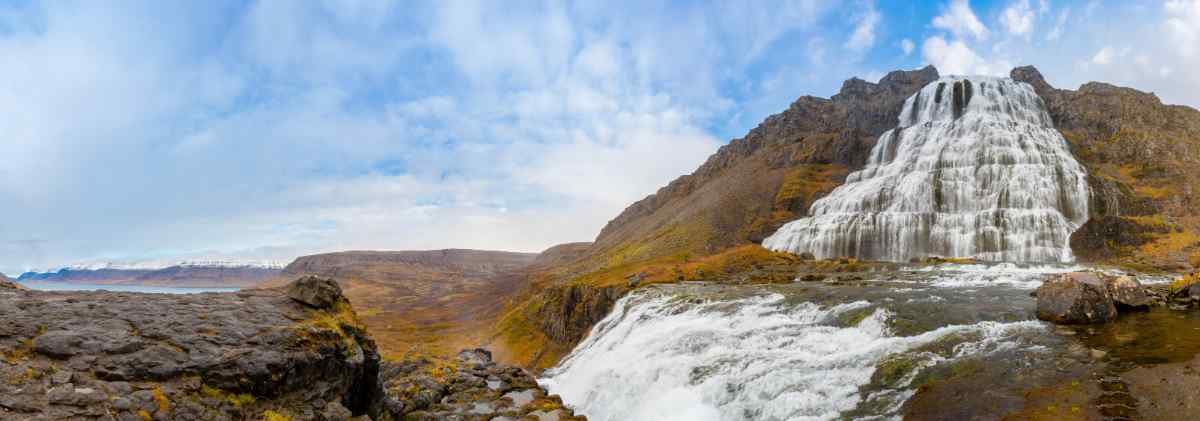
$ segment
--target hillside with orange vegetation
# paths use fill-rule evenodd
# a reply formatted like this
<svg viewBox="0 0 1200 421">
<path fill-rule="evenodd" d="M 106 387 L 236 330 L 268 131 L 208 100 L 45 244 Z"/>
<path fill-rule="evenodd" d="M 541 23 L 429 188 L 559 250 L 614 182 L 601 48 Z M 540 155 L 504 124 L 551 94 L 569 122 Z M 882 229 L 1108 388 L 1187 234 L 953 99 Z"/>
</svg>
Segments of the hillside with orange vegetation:
<svg viewBox="0 0 1200 421">
<path fill-rule="evenodd" d="M 523 287 L 528 279 L 522 269 L 533 263 L 538 254 L 472 250 L 436 250 L 432 251 L 352 251 L 300 257 L 283 269 L 283 275 L 272 284 L 282 283 L 306 275 L 329 277 L 338 281 L 360 317 L 375 337 L 385 358 L 398 358 L 410 354 L 447 356 L 464 348 L 476 346 L 486 339 L 490 324 L 503 307 L 506 298 Z"/>
<path fill-rule="evenodd" d="M 1023 67 L 1012 70 L 1011 77 L 1032 85 L 1045 102 L 1055 124 L 1071 145 L 1073 153 L 1089 172 L 1089 182 L 1093 195 L 1090 205 L 1090 221 L 1072 236 L 1072 248 L 1082 261 L 1115 264 L 1143 271 L 1180 271 L 1200 266 L 1200 112 L 1190 107 L 1164 104 L 1154 94 L 1097 82 L 1088 83 L 1075 90 L 1057 89 L 1049 85 L 1034 67 Z"/>
</svg>

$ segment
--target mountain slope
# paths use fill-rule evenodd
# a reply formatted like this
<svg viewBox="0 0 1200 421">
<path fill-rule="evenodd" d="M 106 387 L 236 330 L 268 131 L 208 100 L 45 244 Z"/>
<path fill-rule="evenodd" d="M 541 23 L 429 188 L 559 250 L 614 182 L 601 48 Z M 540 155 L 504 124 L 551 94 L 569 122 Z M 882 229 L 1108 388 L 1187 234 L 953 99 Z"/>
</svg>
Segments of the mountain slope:
<svg viewBox="0 0 1200 421">
<path fill-rule="evenodd" d="M 523 287 L 527 281 L 523 268 L 533 264 L 539 254 L 493 251 L 452 249 L 427 251 L 351 251 L 299 257 L 284 269 L 280 277 L 268 285 L 280 285 L 301 276 L 312 275 L 333 278 L 342 286 L 362 320 L 372 331 L 385 355 L 396 356 L 412 353 L 436 355 L 447 355 L 460 349 L 480 345 L 487 329 L 483 327 L 492 322 L 504 305 L 508 296 Z"/>
<path fill-rule="evenodd" d="M 1200 112 L 1190 107 L 1163 104 L 1154 94 L 1097 82 L 1084 84 L 1077 90 L 1056 89 L 1049 85 L 1037 69 L 1028 66 L 1014 69 L 1010 74 L 1013 79 L 1029 83 L 1045 101 L 1056 126 L 1070 143 L 1077 158 L 1089 171 L 1092 194 L 1090 221 L 1072 236 L 1072 245 L 1077 256 L 1084 261 L 1118 264 L 1144 270 L 1187 270 L 1191 258 L 1192 265 L 1200 266 Z"/>
<path fill-rule="evenodd" d="M 771 116 L 741 139 L 736 139 L 721 148 L 693 173 L 678 178 L 654 194 L 631 205 L 606 225 L 597 238 L 588 258 L 592 267 L 611 266 L 663 256 L 682 254 L 700 255 L 713 253 L 735 245 L 759 241 L 787 221 L 806 215 L 810 204 L 839 185 L 848 173 L 862 167 L 878 135 L 894 126 L 906 98 L 939 76 L 937 70 L 930 66 L 914 71 L 894 71 L 875 84 L 855 78 L 846 81 L 838 94 L 829 99 L 807 96 L 799 98 L 784 112 Z"/>
<path fill-rule="evenodd" d="M 856 79 L 847 80 L 838 94 L 829 99 L 802 97 L 781 113 L 771 116 L 747 135 L 724 146 L 693 173 L 678 178 L 654 194 L 629 206 L 603 229 L 592 246 L 577 260 L 531 282 L 532 287 L 519 295 L 494 329 L 499 358 L 535 368 L 553 365 L 611 309 L 612 304 L 646 274 L 662 281 L 733 279 L 743 282 L 772 282 L 754 277 L 765 268 L 783 272 L 798 265 L 816 264 L 791 262 L 753 245 L 788 221 L 807 215 L 810 204 L 842 183 L 849 172 L 862 168 L 880 133 L 895 126 L 905 98 L 939 77 L 937 70 L 929 66 L 921 70 L 892 72 L 875 84 Z M 1080 261 L 1116 264 L 1149 270 L 1180 270 L 1200 265 L 1200 236 L 1197 229 L 1200 213 L 1195 190 L 1200 184 L 1200 113 L 1191 108 L 1163 105 L 1154 95 L 1098 83 L 1086 84 L 1078 92 L 1051 88 L 1034 68 L 1015 68 L 1011 78 L 1031 84 L 1046 103 L 1057 128 L 1069 142 L 1076 157 L 1088 171 L 1091 191 L 1090 221 L 1072 236 L 1071 245 Z M 654 274 L 676 273 L 675 278 Z"/>
</svg>

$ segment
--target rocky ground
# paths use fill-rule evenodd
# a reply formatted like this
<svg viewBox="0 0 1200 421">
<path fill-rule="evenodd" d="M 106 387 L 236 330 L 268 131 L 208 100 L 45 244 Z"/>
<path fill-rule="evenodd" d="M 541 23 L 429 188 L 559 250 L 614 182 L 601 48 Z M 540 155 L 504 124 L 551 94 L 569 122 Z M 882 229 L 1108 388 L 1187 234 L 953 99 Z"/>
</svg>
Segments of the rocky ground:
<svg viewBox="0 0 1200 421">
<path fill-rule="evenodd" d="M 424 419 L 490 420 L 499 419 L 572 420 L 572 413 L 538 387 L 532 376 L 522 370 L 493 364 L 487 351 L 469 351 L 450 362 L 385 363 L 382 372 L 377 348 L 335 281 L 324 278 L 304 277 L 284 287 L 188 295 L 105 292 L 49 292 L 25 290 L 10 282 L 0 281 L 0 409 L 0 420 L 346 420 L 356 417 L 379 420 Z"/>
<path fill-rule="evenodd" d="M 381 382 L 385 392 L 384 407 L 393 414 L 398 414 L 406 420 L 478 420 L 509 421 L 525 419 L 543 421 L 586 419 L 574 416 L 557 396 L 547 395 L 546 391 L 538 386 L 534 377 L 523 369 L 495 364 L 489 351 L 479 349 L 462 351 L 457 357 L 449 361 L 423 359 L 399 363 L 385 363 L 381 373 Z"/>
</svg>

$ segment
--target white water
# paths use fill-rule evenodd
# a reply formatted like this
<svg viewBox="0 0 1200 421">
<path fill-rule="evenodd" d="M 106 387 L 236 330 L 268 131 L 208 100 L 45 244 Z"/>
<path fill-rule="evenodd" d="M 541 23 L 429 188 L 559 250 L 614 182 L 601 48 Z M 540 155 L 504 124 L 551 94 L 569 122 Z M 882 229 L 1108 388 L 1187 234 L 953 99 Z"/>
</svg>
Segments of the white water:
<svg viewBox="0 0 1200 421">
<path fill-rule="evenodd" d="M 1029 85 L 1004 78 L 950 76 L 930 84 L 906 101 L 897 128 L 881 135 L 865 168 L 849 175 L 845 183 L 812 205 L 809 217 L 790 222 L 764 241 L 763 246 L 778 251 L 809 252 L 818 258 L 855 257 L 872 260 L 904 261 L 925 256 L 969 257 L 987 261 L 1030 262 L 1073 262 L 1068 237 L 1087 220 L 1088 190 L 1085 171 L 1072 156 L 1062 135 L 1055 129 L 1043 103 Z"/>
<path fill-rule="evenodd" d="M 947 326 L 912 337 L 893 336 L 886 325 L 891 312 L 861 300 L 825 308 L 811 303 L 789 303 L 779 294 L 732 300 L 698 302 L 672 295 L 638 290 L 618 302 L 613 310 L 559 366 L 549 371 L 542 382 L 553 393 L 591 420 L 834 420 L 866 401 L 874 402 L 872 414 L 893 417 L 901 404 L 913 393 L 908 387 L 915 372 L 893 387 L 862 396 L 859 388 L 869 383 L 877 365 L 885 359 L 952 335 L 961 338 L 948 357 L 922 351 L 910 356 L 925 366 L 966 356 L 980 356 L 1019 345 L 1010 337 L 1024 332 L 1045 330 L 1042 324 L 1031 321 L 1004 323 L 986 321 L 970 325 Z M 856 325 L 838 326 L 836 316 L 853 311 L 873 311 Z"/>
</svg>

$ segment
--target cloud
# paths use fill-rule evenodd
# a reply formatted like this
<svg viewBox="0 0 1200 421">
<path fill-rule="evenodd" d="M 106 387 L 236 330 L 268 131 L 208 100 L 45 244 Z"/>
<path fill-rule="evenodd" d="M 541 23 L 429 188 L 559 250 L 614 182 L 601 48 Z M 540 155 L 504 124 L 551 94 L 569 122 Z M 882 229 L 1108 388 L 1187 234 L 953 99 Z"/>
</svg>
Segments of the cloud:
<svg viewBox="0 0 1200 421">
<path fill-rule="evenodd" d="M 1064 7 L 1058 14 L 1055 20 L 1054 25 L 1050 31 L 1046 34 L 1046 40 L 1051 41 L 1059 39 L 1063 33 L 1067 21 L 1070 16 L 1071 10 L 1069 7 Z"/>
<path fill-rule="evenodd" d="M 1178 47 L 1179 54 L 1185 57 L 1192 57 L 1198 52 L 1200 41 L 1200 0 L 1170 0 L 1165 3 L 1164 7 L 1168 16 L 1165 23 L 1168 33 Z"/>
<path fill-rule="evenodd" d="M 1011 3 L 1009 7 L 1005 8 L 1000 17 L 1001 24 L 1012 34 L 1018 36 L 1028 36 L 1032 33 L 1036 16 L 1028 0 L 1018 0 Z M 1046 10 L 1048 6 L 1043 2 L 1040 10 Z"/>
<path fill-rule="evenodd" d="M 927 38 L 922 48 L 923 58 L 929 63 L 935 66 L 943 74 L 976 75 L 1004 75 L 1012 67 L 1010 63 L 1006 61 L 989 62 L 960 40 L 950 41 L 938 36 Z"/>
<path fill-rule="evenodd" d="M 915 44 L 911 39 L 905 38 L 900 41 L 899 45 L 904 55 L 904 56 L 908 56 L 912 53 L 915 48 Z"/>
<path fill-rule="evenodd" d="M 1098 51 L 1091 59 L 1091 62 L 1097 64 L 1102 65 L 1106 65 L 1112 62 L 1113 59 L 1116 54 L 1111 47 L 1105 46 Z"/>
<path fill-rule="evenodd" d="M 881 19 L 881 15 L 875 8 L 873 3 L 868 3 L 865 11 L 855 27 L 850 39 L 846 42 L 846 47 L 855 51 L 862 51 L 868 49 L 874 45 L 876 37 L 875 30 Z"/>
<path fill-rule="evenodd" d="M 948 7 L 944 10 L 942 14 L 934 18 L 932 22 L 933 27 L 949 31 L 959 38 L 970 36 L 975 39 L 980 40 L 986 39 L 988 35 L 988 30 L 977 17 L 966 0 L 952 0 Z"/>
</svg>

